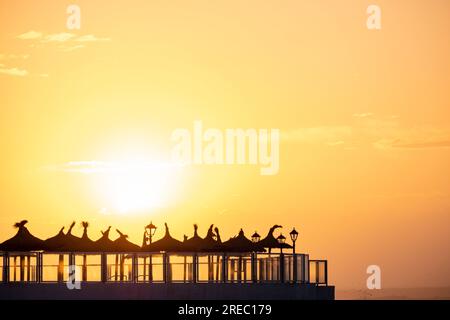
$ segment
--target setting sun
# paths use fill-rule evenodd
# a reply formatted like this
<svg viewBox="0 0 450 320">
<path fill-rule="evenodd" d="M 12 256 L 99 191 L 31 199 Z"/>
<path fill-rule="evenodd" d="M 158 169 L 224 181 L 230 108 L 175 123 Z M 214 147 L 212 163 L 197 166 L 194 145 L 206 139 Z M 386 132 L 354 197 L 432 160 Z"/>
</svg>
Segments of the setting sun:
<svg viewBox="0 0 450 320">
<path fill-rule="evenodd" d="M 167 164 L 159 164 L 144 162 L 117 162 L 101 163 L 97 162 L 87 170 L 93 175 L 92 179 L 98 190 L 99 201 L 103 204 L 100 210 L 101 214 L 115 214 L 128 215 L 148 213 L 155 208 L 161 208 L 165 206 L 173 200 L 177 174 L 181 168 Z"/>
<path fill-rule="evenodd" d="M 128 235 L 128 241 L 141 245 L 145 226 L 153 222 L 156 240 L 163 237 L 166 222 L 174 239 L 192 236 L 192 224 L 198 224 L 199 236 L 204 238 L 211 223 L 218 227 L 223 241 L 238 235 L 241 228 L 247 237 L 256 232 L 263 236 L 272 225 L 284 226 L 275 232 L 287 235 L 294 226 L 299 233 L 296 250 L 327 259 L 331 268 L 329 281 L 340 289 L 365 289 L 368 265 L 382 266 L 383 286 L 395 288 L 450 285 L 450 249 L 450 40 L 450 0 L 379 0 L 372 2 L 355 0 L 217 1 L 136 1 L 76 0 L 69 3 L 78 10 L 79 25 L 67 27 L 69 2 L 49 0 L 33 1 L 0 1 L 0 183 L 0 243 L 17 233 L 12 224 L 26 219 L 35 236 L 44 239 L 76 220 L 73 234 L 82 234 L 81 221 L 89 222 L 91 239 L 99 239 L 110 225 L 112 238 L 117 236 L 115 228 Z M 171 160 L 175 147 L 183 143 L 189 152 L 182 166 Z M 367 24 L 371 9 L 377 7 L 380 26 L 372 28 Z"/>
</svg>

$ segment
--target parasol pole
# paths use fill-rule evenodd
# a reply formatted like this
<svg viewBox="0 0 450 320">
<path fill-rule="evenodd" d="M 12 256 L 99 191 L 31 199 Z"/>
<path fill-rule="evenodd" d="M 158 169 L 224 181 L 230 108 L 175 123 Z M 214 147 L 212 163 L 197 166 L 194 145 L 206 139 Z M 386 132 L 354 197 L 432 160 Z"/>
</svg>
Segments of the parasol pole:
<svg viewBox="0 0 450 320">
<path fill-rule="evenodd" d="M 62 282 L 63 281 L 64 259 L 64 255 L 62 254 L 59 255 L 58 266 L 58 282 Z"/>
<path fill-rule="evenodd" d="M 23 255 L 20 255 L 20 280 L 21 282 L 24 281 L 24 267 L 25 259 Z"/>
</svg>

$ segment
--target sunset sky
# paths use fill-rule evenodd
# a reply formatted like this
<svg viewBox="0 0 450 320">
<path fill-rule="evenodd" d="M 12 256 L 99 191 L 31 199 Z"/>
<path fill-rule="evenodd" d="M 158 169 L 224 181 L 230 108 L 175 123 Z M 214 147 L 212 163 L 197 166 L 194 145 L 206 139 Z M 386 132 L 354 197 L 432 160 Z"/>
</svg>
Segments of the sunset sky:
<svg viewBox="0 0 450 320">
<path fill-rule="evenodd" d="M 383 287 L 450 286 L 450 5 L 449 0 L 389 0 L 183 1 L 105 1 L 1 0 L 0 13 L 0 243 L 14 234 L 13 222 L 28 218 L 30 231 L 41 239 L 55 235 L 61 226 L 88 219 L 90 238 L 97 239 L 109 224 L 130 235 L 132 241 L 141 245 L 144 226 L 151 221 L 159 227 L 155 238 L 162 236 L 166 221 L 176 238 L 193 235 L 192 223 L 199 223 L 202 237 L 212 222 L 219 227 L 223 240 L 236 235 L 242 226 L 248 237 L 256 230 L 263 236 L 273 224 L 281 224 L 286 237 L 294 225 L 300 233 L 297 248 L 315 258 L 329 259 L 329 281 L 340 289 L 365 287 L 367 265 L 380 265 Z M 172 132 L 178 128 L 192 129 L 195 120 L 201 120 L 205 128 L 280 128 L 280 167 L 277 175 L 262 176 L 257 165 L 207 165 L 178 167 L 171 164 Z M 367 9 L 369 4 L 378 4 L 382 11 L 382 30 L 367 30 Z M 81 7 L 81 30 L 70 30 L 66 28 L 67 6 L 73 3 Z M 81 226 L 74 230 L 81 236 Z"/>
</svg>

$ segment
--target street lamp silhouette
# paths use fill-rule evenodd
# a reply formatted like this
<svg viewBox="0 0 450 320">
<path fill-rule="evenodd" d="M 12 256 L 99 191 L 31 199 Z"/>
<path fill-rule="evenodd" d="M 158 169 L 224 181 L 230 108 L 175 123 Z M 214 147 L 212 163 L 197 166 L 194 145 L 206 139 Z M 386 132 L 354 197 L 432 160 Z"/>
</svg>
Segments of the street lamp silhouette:
<svg viewBox="0 0 450 320">
<path fill-rule="evenodd" d="M 295 229 L 295 226 L 292 231 L 290 233 L 290 237 L 293 243 L 293 254 L 295 254 L 295 243 L 298 237 L 298 233 Z"/>
<path fill-rule="evenodd" d="M 283 253 L 283 246 L 286 240 L 286 239 L 281 233 L 276 239 L 280 245 L 280 252 Z"/>
<path fill-rule="evenodd" d="M 145 227 L 144 238 L 144 245 L 150 245 L 152 242 L 152 238 L 154 235 L 156 231 L 157 228 L 151 221 L 150 224 Z M 153 281 L 152 259 L 152 255 L 150 253 L 149 259 L 148 272 L 149 278 L 149 282 Z M 144 256 L 144 280 L 145 278 L 145 272 L 146 268 L 145 263 L 146 263 L 146 259 Z"/>
<path fill-rule="evenodd" d="M 251 236 L 253 244 L 254 243 L 256 243 L 260 241 L 261 236 L 255 231 L 255 233 Z"/>
<path fill-rule="evenodd" d="M 152 242 L 152 238 L 154 235 L 156 231 L 157 227 L 150 222 L 150 224 L 145 227 L 144 240 L 146 244 L 151 244 Z"/>
</svg>

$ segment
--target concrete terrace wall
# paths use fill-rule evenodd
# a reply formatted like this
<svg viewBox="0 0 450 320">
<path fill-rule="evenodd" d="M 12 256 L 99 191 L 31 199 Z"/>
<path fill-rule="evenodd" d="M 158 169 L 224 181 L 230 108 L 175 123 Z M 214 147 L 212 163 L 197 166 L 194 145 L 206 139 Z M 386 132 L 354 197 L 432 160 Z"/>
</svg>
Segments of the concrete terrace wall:
<svg viewBox="0 0 450 320">
<path fill-rule="evenodd" d="M 21 299 L 40 299 L 49 300 L 58 299 L 62 300 L 73 299 L 113 299 L 122 300 L 127 299 L 146 300 L 150 299 L 159 300 L 240 300 L 248 299 L 269 300 L 330 300 L 334 299 L 335 286 L 319 286 L 307 284 L 302 285 L 282 283 L 241 284 L 229 283 L 203 283 L 199 284 L 173 283 L 134 284 L 130 283 L 82 283 L 79 290 L 69 290 L 65 284 L 51 283 L 12 283 L 8 284 L 0 284 L 0 299 L 4 300 Z"/>
</svg>

